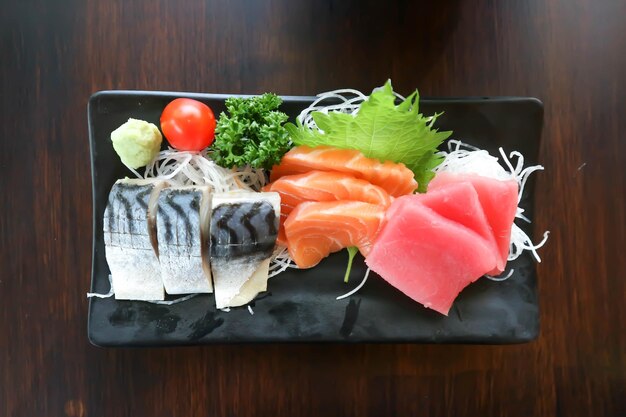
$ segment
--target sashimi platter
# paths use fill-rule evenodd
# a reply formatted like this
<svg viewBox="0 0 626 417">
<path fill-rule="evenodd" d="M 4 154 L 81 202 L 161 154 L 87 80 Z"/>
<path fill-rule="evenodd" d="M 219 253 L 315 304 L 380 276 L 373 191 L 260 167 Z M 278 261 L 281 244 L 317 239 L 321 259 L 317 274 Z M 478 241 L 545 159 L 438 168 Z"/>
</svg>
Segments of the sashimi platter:
<svg viewBox="0 0 626 417">
<path fill-rule="evenodd" d="M 311 97 L 280 97 L 272 93 L 250 96 L 124 91 L 99 92 L 89 100 L 89 120 L 94 200 L 94 246 L 89 325 L 89 340 L 100 346 L 156 346 L 244 342 L 385 342 L 518 343 L 533 339 L 539 333 L 535 267 L 548 234 L 532 239 L 533 173 L 544 169 L 537 161 L 542 119 L 542 103 L 531 98 L 420 99 L 417 90 L 405 97 L 396 92 L 389 81 L 367 94 L 351 89 L 334 90 Z"/>
</svg>

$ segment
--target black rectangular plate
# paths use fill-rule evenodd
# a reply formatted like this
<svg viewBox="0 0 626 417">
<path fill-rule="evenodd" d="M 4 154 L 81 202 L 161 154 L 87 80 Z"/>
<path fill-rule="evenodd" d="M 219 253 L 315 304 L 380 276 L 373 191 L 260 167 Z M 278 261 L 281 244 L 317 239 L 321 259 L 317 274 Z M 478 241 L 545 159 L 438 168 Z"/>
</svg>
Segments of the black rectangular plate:
<svg viewBox="0 0 626 417">
<path fill-rule="evenodd" d="M 342 283 L 347 254 L 342 252 L 332 255 L 316 267 L 308 270 L 290 270 L 269 280 L 267 293 L 261 294 L 251 305 L 254 315 L 245 307 L 232 309 L 229 313 L 215 309 L 213 295 L 203 295 L 169 306 L 144 302 L 90 298 L 88 333 L 92 343 L 101 346 L 161 346 L 251 342 L 391 342 L 436 343 L 519 343 L 534 339 L 540 331 L 534 260 L 526 254 L 508 265 L 515 268 L 514 276 L 503 282 L 493 282 L 483 278 L 472 284 L 461 293 L 447 317 L 419 305 L 375 275 L 371 276 L 362 289 L 350 298 L 337 301 L 336 297 L 347 292 L 359 283 L 366 269 L 362 258 L 355 260 L 350 283 Z M 205 102 L 217 115 L 224 110 L 226 95 L 129 91 L 103 91 L 91 96 L 88 109 L 94 211 L 92 291 L 106 293 L 109 289 L 109 269 L 105 259 L 102 224 L 109 191 L 117 179 L 132 175 L 121 163 L 110 142 L 110 133 L 130 117 L 149 121 L 158 125 L 160 113 L 167 103 L 177 97 L 189 97 Z M 482 148 L 497 156 L 499 146 L 506 151 L 518 150 L 524 154 L 527 164 L 536 164 L 542 127 L 543 107 L 538 99 L 510 97 L 486 98 L 421 99 L 420 104 L 423 114 L 444 113 L 435 124 L 440 130 L 454 130 L 453 137 Z M 292 119 L 315 98 L 311 97 L 284 97 L 282 108 Z M 528 215 L 532 216 L 534 183 L 532 179 L 527 186 L 522 204 Z"/>
</svg>

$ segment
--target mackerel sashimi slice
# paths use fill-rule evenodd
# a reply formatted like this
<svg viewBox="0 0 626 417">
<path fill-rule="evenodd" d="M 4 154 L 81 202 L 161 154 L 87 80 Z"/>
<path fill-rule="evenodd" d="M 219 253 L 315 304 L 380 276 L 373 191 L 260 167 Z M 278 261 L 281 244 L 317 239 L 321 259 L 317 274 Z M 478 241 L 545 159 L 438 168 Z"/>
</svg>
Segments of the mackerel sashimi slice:
<svg viewBox="0 0 626 417">
<path fill-rule="evenodd" d="M 347 247 L 356 246 L 365 255 L 370 252 L 371 245 L 376 236 L 385 217 L 385 206 L 355 201 L 334 201 L 332 202 L 306 202 L 298 205 L 290 215 L 285 223 L 285 229 L 290 255 L 300 268 L 310 268 L 316 265 L 329 254 Z"/>
<path fill-rule="evenodd" d="M 210 245 L 211 267 L 214 286 L 216 307 L 219 309 L 239 306 L 249 303 L 261 292 L 266 290 L 271 256 L 275 246 L 280 212 L 280 196 L 273 192 L 262 193 L 254 192 L 228 192 L 212 194 L 210 222 Z"/>
<path fill-rule="evenodd" d="M 282 176 L 305 173 L 312 170 L 344 172 L 365 180 L 384 189 L 394 197 L 412 193 L 416 190 L 418 185 L 414 178 L 414 173 L 403 164 L 387 161 L 383 163 L 375 159 L 365 157 L 361 152 L 351 149 L 340 149 L 327 146 L 320 146 L 313 148 L 305 146 L 298 146 L 293 148 L 283 156 L 280 163 L 272 169 L 270 179 L 274 181 Z"/>
<path fill-rule="evenodd" d="M 103 230 L 105 246 L 105 256 L 111 272 L 112 285 L 115 293 L 115 298 L 119 300 L 164 300 L 164 292 L 159 261 L 156 253 L 157 245 L 156 219 L 157 201 L 160 191 L 168 185 L 165 181 L 152 179 L 122 179 L 115 182 L 110 192 L 103 220 Z"/>
<path fill-rule="evenodd" d="M 210 195 L 208 186 L 169 187 L 161 191 L 158 199 L 157 222 L 158 252 L 162 281 L 167 294 L 209 293 L 213 291 L 208 252 L 209 248 L 209 229 Z"/>
<path fill-rule="evenodd" d="M 368 267 L 409 297 L 425 306 L 441 313 L 447 315 L 454 300 L 463 288 L 494 268 L 497 259 L 492 246 L 484 238 L 464 225 L 444 217 L 422 204 L 419 199 L 406 197 L 394 201 L 386 216 L 386 222 L 365 259 Z"/>
<path fill-rule="evenodd" d="M 504 270 L 508 257 L 512 226 L 514 221 L 518 203 L 518 183 L 513 179 L 504 181 L 487 177 L 471 174 L 458 174 L 443 172 L 436 175 L 429 185 L 429 192 L 460 182 L 470 182 L 475 189 L 487 220 L 492 230 L 499 251 L 499 261 L 497 267 L 488 273 L 492 275 L 498 275 Z"/>
</svg>

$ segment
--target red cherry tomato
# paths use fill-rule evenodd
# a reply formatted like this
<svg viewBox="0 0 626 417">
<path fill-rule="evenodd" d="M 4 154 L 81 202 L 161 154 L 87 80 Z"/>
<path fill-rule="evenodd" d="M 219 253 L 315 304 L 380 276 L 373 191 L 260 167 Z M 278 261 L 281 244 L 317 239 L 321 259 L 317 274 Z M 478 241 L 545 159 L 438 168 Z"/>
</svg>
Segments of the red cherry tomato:
<svg viewBox="0 0 626 417">
<path fill-rule="evenodd" d="M 161 130 L 171 145 L 178 150 L 193 151 L 200 151 L 213 143 L 215 132 L 216 123 L 214 115 L 211 109 L 206 105 L 196 100 L 185 98 L 177 98 L 168 104 L 163 111 L 160 118 Z"/>
</svg>

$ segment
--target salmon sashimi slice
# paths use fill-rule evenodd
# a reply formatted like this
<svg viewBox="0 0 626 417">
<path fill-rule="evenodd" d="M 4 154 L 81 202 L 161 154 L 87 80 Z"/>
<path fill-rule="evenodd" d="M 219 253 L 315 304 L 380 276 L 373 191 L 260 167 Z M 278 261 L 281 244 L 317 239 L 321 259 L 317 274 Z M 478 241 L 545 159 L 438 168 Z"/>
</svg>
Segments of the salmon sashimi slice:
<svg viewBox="0 0 626 417">
<path fill-rule="evenodd" d="M 284 228 L 284 224 L 290 212 L 292 211 L 294 207 L 286 204 L 282 202 L 282 195 L 281 198 L 281 209 L 279 221 L 279 228 L 276 243 L 281 246 L 287 247 L 288 245 L 287 239 Z M 261 192 L 271 192 L 271 183 L 262 187 Z"/>
<path fill-rule="evenodd" d="M 395 197 L 412 193 L 416 190 L 418 185 L 415 180 L 413 172 L 403 164 L 387 161 L 383 163 L 375 159 L 365 157 L 360 151 L 349 149 L 340 149 L 327 146 L 321 146 L 313 148 L 305 146 L 299 146 L 293 148 L 284 155 L 280 163 L 271 170 L 270 180 L 274 181 L 284 176 L 305 173 L 312 170 L 341 172 L 351 174 L 357 178 L 365 180 L 386 190 L 390 195 Z"/>
<path fill-rule="evenodd" d="M 350 174 L 330 171 L 311 171 L 303 174 L 284 176 L 269 184 L 268 190 L 278 192 L 281 196 L 282 212 L 289 213 L 299 204 L 306 201 L 331 201 L 344 200 L 359 201 L 386 206 L 391 205 L 392 199 L 384 189 L 365 180 L 356 178 Z"/>
<path fill-rule="evenodd" d="M 284 246 L 288 246 L 284 228 L 284 223 L 288 215 L 300 204 L 307 201 L 333 201 L 344 200 L 361 201 L 373 204 L 377 204 L 388 207 L 394 199 L 382 188 L 346 173 L 327 171 L 311 171 L 303 174 L 284 176 L 263 187 L 263 191 L 271 191 L 278 192 L 281 196 L 281 211 L 280 228 L 277 241 Z"/>
<path fill-rule="evenodd" d="M 284 224 L 288 217 L 288 214 L 282 212 L 283 208 L 281 205 L 281 212 L 279 222 L 279 229 L 277 237 L 277 244 L 281 246 L 288 247 L 288 243 L 287 238 L 285 232 Z"/>
<path fill-rule="evenodd" d="M 386 206 L 355 201 L 334 201 L 330 202 L 305 202 L 298 205 L 289 216 L 284 225 L 290 256 L 295 261 L 299 268 L 310 268 L 314 266 L 331 253 L 352 246 L 358 247 L 363 255 L 367 255 L 376 236 L 382 225 L 385 215 Z"/>
</svg>

